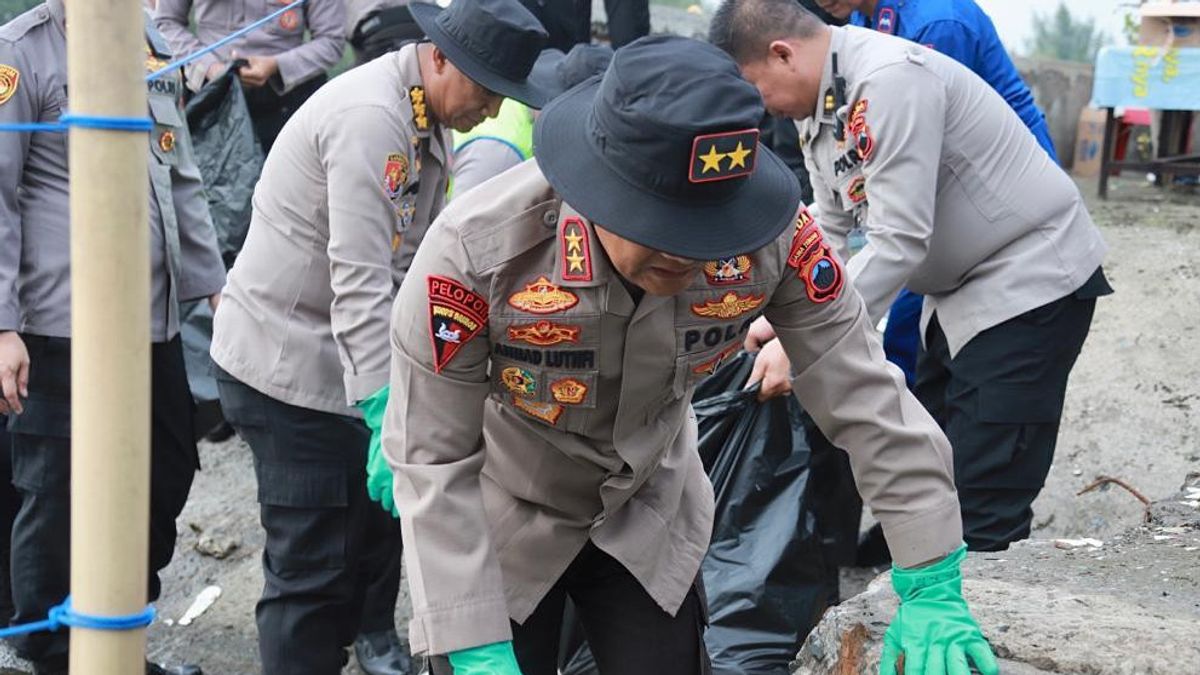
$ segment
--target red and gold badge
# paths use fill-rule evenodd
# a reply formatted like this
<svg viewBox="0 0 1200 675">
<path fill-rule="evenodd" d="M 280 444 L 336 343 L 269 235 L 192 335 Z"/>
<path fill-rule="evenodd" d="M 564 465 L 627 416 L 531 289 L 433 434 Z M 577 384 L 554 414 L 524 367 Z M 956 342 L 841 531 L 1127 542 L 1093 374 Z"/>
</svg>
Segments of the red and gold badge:
<svg viewBox="0 0 1200 675">
<path fill-rule="evenodd" d="M 384 170 L 384 186 L 389 198 L 394 198 L 400 195 L 408 179 L 408 160 L 406 156 L 400 153 L 389 153 L 386 158 Z"/>
<path fill-rule="evenodd" d="M 509 297 L 508 304 L 514 308 L 532 314 L 549 314 L 563 311 L 572 307 L 578 303 L 578 297 L 569 291 L 562 289 L 544 276 L 541 276 L 532 283 L 526 285 L 524 290 L 516 293 Z"/>
<path fill-rule="evenodd" d="M 567 281 L 580 281 L 587 282 L 592 280 L 592 263 L 590 255 L 590 244 L 588 234 L 581 219 L 574 217 L 564 218 L 560 225 L 559 236 L 562 258 L 562 280 Z"/>
<path fill-rule="evenodd" d="M 795 269 L 799 270 L 802 266 L 818 249 L 823 243 L 823 235 L 819 227 L 808 211 L 802 207 L 797 220 L 796 231 L 792 242 L 787 264 Z"/>
<path fill-rule="evenodd" d="M 868 99 L 862 99 L 854 104 L 848 123 L 847 129 L 849 134 L 853 139 L 855 149 L 860 159 L 865 162 L 869 159 L 873 152 L 874 146 L 874 140 L 870 128 L 865 119 L 865 114 L 869 106 Z"/>
<path fill-rule="evenodd" d="M 738 351 L 743 346 L 739 343 L 734 343 L 721 351 L 715 357 L 704 362 L 693 368 L 692 373 L 700 375 L 710 375 L 716 371 L 727 359 Z"/>
<path fill-rule="evenodd" d="M 852 203 L 857 204 L 864 202 L 867 198 L 865 186 L 865 177 L 861 176 L 857 176 L 851 182 L 847 188 L 847 197 Z"/>
<path fill-rule="evenodd" d="M 430 274 L 427 278 L 427 289 L 430 317 L 430 331 L 432 342 L 435 373 L 440 373 L 458 351 L 487 325 L 489 306 L 484 298 L 456 280 Z"/>
<path fill-rule="evenodd" d="M 757 309 L 765 300 L 765 294 L 755 295 L 751 294 L 741 295 L 731 290 L 718 300 L 710 300 L 702 303 L 692 304 L 691 309 L 695 315 L 707 318 L 730 319 Z"/>
<path fill-rule="evenodd" d="M 514 406 L 519 410 L 531 416 L 541 420 L 550 425 L 556 424 L 564 409 L 562 405 L 553 403 L 546 403 L 529 401 L 513 394 L 512 398 Z"/>
<path fill-rule="evenodd" d="M 510 325 L 507 329 L 508 340 L 525 342 L 532 345 L 544 347 L 551 346 L 565 342 L 578 343 L 581 331 L 581 327 L 573 325 L 560 324 L 547 320 L 542 320 L 531 323 Z"/>
<path fill-rule="evenodd" d="M 501 372 L 500 377 L 502 384 L 507 388 L 510 393 L 517 394 L 524 396 L 536 396 L 537 385 L 535 376 L 528 370 L 518 367 L 508 367 Z"/>
<path fill-rule="evenodd" d="M 8 101 L 17 91 L 20 79 L 20 74 L 18 70 L 8 65 L 0 64 L 0 105 Z"/>
<path fill-rule="evenodd" d="M 752 264 L 750 256 L 742 255 L 705 263 L 703 270 L 709 285 L 728 285 L 749 282 Z"/>
<path fill-rule="evenodd" d="M 414 123 L 417 129 L 423 131 L 429 129 L 429 124 L 425 91 L 422 86 L 414 86 L 409 89 L 409 98 L 412 110 L 413 118 Z"/>
<path fill-rule="evenodd" d="M 824 303 L 835 299 L 839 296 L 844 284 L 844 272 L 841 264 L 833 254 L 827 244 L 822 243 L 819 248 L 802 266 L 798 272 L 798 277 L 804 282 L 807 294 L 810 300 L 815 303 Z"/>
<path fill-rule="evenodd" d="M 295 30 L 300 25 L 300 17 L 296 10 L 292 9 L 281 14 L 278 20 L 279 26 L 283 29 L 289 31 Z"/>
<path fill-rule="evenodd" d="M 574 378 L 564 378 L 551 383 L 550 387 L 553 398 L 559 403 L 573 405 L 581 404 L 585 399 L 588 391 L 588 386 L 579 380 Z"/>
<path fill-rule="evenodd" d="M 176 139 L 174 133 L 171 131 L 163 131 L 160 135 L 158 141 L 158 146 L 163 152 L 170 153 L 176 148 Z"/>
</svg>

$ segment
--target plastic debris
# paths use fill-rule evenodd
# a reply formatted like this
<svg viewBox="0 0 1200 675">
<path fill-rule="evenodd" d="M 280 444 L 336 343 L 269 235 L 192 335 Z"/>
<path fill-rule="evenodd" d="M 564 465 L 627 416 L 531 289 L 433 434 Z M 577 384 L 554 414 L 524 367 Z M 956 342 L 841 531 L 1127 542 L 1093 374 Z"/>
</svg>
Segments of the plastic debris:
<svg viewBox="0 0 1200 675">
<path fill-rule="evenodd" d="M 214 585 L 210 585 L 201 590 L 197 596 L 178 621 L 179 626 L 188 626 L 197 618 L 211 607 L 220 596 L 222 592 L 221 588 Z"/>
<path fill-rule="evenodd" d="M 1103 548 L 1104 542 L 1100 540 L 1092 538 L 1081 538 L 1079 539 L 1055 539 L 1055 546 L 1060 549 L 1069 550 L 1084 548 Z"/>
</svg>

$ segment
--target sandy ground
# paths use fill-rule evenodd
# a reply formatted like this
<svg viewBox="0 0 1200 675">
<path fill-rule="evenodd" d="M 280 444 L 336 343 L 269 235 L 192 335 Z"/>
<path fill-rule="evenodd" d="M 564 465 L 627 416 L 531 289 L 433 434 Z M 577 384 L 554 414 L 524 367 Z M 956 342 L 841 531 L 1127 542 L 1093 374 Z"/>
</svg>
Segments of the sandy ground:
<svg viewBox="0 0 1200 675">
<path fill-rule="evenodd" d="M 1072 376 L 1056 460 L 1037 508 L 1035 537 L 1088 536 L 1104 539 L 1139 523 L 1143 512 L 1141 502 L 1115 486 L 1076 497 L 1076 493 L 1099 475 L 1121 477 L 1152 500 L 1175 493 L 1187 472 L 1200 469 L 1200 294 L 1200 195 L 1183 192 L 1164 193 L 1132 180 L 1117 181 L 1110 202 L 1097 202 L 1093 182 L 1081 182 L 1111 249 L 1105 268 L 1117 294 L 1100 301 L 1091 334 Z M 150 629 L 150 654 L 157 660 L 200 663 L 210 675 L 257 673 L 256 632 L 252 615 L 262 582 L 259 559 L 263 539 L 254 492 L 255 483 L 248 448 L 236 439 L 220 444 L 201 443 L 202 466 L 179 524 L 180 536 L 176 557 L 163 576 L 166 593 L 159 603 L 160 620 Z M 221 597 L 189 626 L 177 623 L 197 594 L 209 584 L 221 587 Z M 401 595 L 398 613 L 400 630 L 404 633 L 407 596 Z M 0 653 L 0 666 L 17 665 Z M 853 585 L 865 575 L 847 576 Z"/>
</svg>

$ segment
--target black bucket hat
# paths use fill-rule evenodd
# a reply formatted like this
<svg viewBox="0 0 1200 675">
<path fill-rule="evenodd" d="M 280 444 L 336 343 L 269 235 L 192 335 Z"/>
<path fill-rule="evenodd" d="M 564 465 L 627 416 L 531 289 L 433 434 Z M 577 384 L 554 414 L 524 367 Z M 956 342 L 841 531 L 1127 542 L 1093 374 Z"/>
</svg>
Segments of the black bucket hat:
<svg viewBox="0 0 1200 675">
<path fill-rule="evenodd" d="M 516 0 L 455 0 L 445 10 L 432 3 L 414 2 L 408 5 L 413 18 L 429 38 L 447 57 L 453 65 L 478 84 L 503 96 L 515 99 L 532 107 L 539 108 L 549 100 L 549 96 L 528 80 L 529 73 L 548 39 L 547 33 L 535 17 Z"/>
<path fill-rule="evenodd" d="M 535 156 L 543 174 L 562 198 L 589 219 L 620 236 L 653 249 L 694 260 L 710 260 L 750 252 L 770 243 L 795 221 L 801 197 L 798 181 L 784 163 L 757 141 L 765 107 L 756 88 L 740 76 L 736 64 L 721 50 L 700 41 L 670 36 L 650 36 L 618 49 L 603 77 L 588 80 L 552 101 L 543 111 L 535 125 Z"/>
<path fill-rule="evenodd" d="M 548 94 L 551 100 L 584 81 L 604 72 L 613 57 L 613 50 L 610 46 L 586 43 L 575 44 L 567 54 L 555 48 L 544 49 L 535 63 L 528 79 Z"/>
</svg>

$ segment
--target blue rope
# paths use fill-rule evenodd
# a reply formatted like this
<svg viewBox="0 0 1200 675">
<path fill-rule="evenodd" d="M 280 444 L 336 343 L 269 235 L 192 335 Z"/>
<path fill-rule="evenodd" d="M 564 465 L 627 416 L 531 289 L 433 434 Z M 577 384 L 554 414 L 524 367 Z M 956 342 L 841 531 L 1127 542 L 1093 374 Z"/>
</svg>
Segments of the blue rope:
<svg viewBox="0 0 1200 675">
<path fill-rule="evenodd" d="M 296 0 L 290 4 L 254 22 L 210 45 L 190 55 L 172 62 L 160 69 L 146 76 L 145 81 L 152 81 L 176 69 L 191 63 L 199 58 L 216 50 L 273 20 L 287 11 L 295 9 L 307 0 Z"/>
<path fill-rule="evenodd" d="M 0 123 L 0 132 L 22 132 L 26 133 L 37 132 L 62 133 L 68 131 L 71 126 L 82 128 L 135 132 L 147 132 L 153 129 L 153 122 L 147 117 L 117 117 L 73 114 L 66 111 L 56 122 Z"/>
<path fill-rule="evenodd" d="M 124 631 L 142 628 L 151 624 L 155 616 L 155 609 L 149 605 L 139 613 L 121 616 L 100 616 L 78 613 L 73 610 L 70 595 L 61 604 L 53 607 L 48 611 L 48 619 L 0 629 L 0 638 L 45 631 L 57 631 L 61 626 L 109 631 Z"/>
</svg>

